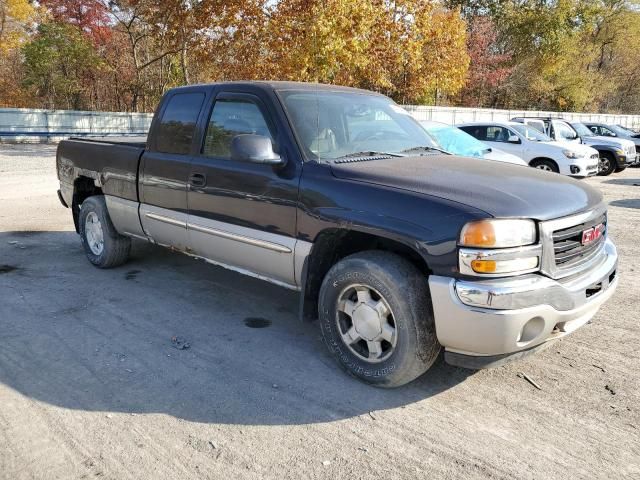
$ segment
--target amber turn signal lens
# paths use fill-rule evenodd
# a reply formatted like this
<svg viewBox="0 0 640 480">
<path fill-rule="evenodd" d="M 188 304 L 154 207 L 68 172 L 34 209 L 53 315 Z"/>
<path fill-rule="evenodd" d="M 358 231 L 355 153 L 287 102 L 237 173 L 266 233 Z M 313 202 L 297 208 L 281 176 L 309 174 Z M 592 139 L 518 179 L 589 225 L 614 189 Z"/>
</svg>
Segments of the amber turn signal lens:
<svg viewBox="0 0 640 480">
<path fill-rule="evenodd" d="M 496 242 L 495 231 L 493 224 L 489 222 L 474 222 L 466 225 L 462 233 L 461 242 L 464 245 L 471 245 L 480 247 L 483 246 L 489 247 L 494 246 Z"/>
<path fill-rule="evenodd" d="M 496 272 L 496 261 L 492 260 L 472 260 L 471 265 L 473 270 L 478 273 L 492 273 Z"/>
</svg>

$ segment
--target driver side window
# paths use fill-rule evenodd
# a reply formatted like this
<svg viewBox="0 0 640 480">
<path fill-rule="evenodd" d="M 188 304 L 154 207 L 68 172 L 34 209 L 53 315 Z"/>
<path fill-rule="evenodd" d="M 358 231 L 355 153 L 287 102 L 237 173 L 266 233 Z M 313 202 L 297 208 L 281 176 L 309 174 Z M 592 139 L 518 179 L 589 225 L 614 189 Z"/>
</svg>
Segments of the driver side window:
<svg viewBox="0 0 640 480">
<path fill-rule="evenodd" d="M 604 136 L 615 137 L 616 135 L 613 131 L 605 127 L 600 127 L 601 129 L 601 135 Z"/>
<path fill-rule="evenodd" d="M 235 136 L 243 134 L 253 134 L 267 137 L 273 142 L 273 137 L 262 113 L 257 104 L 247 99 L 222 99 L 215 102 L 208 125 L 202 153 L 206 156 L 229 159 L 231 158 L 230 150 L 231 142 Z"/>
<path fill-rule="evenodd" d="M 506 128 L 499 126 L 488 126 L 486 133 L 486 141 L 496 142 L 500 142 L 504 143 L 508 142 L 510 136 L 515 134 Z"/>
<path fill-rule="evenodd" d="M 573 140 L 576 138 L 576 134 L 574 130 L 563 124 L 559 124 L 555 125 L 556 132 L 558 137 L 567 140 Z"/>
</svg>

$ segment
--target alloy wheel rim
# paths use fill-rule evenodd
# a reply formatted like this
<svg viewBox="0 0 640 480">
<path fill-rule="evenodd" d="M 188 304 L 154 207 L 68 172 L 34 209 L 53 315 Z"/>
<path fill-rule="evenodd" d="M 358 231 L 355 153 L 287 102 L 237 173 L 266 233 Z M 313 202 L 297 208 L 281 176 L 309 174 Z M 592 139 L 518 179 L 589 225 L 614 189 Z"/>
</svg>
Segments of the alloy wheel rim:
<svg viewBox="0 0 640 480">
<path fill-rule="evenodd" d="M 90 212 L 85 219 L 85 234 L 88 245 L 91 251 L 95 255 L 100 255 L 104 249 L 104 236 L 102 226 L 100 220 L 95 212 Z"/>
<path fill-rule="evenodd" d="M 603 172 L 607 172 L 610 167 L 610 162 L 608 158 L 603 157 L 601 158 L 600 159 L 600 171 Z"/>
<path fill-rule="evenodd" d="M 552 170 L 549 166 L 545 164 L 540 164 L 542 165 L 538 165 L 536 168 L 546 171 L 552 171 Z"/>
<path fill-rule="evenodd" d="M 379 363 L 389 358 L 395 350 L 397 343 L 397 330 L 393 313 L 388 303 L 378 291 L 371 287 L 359 284 L 346 287 L 339 295 L 336 318 L 339 335 L 347 348 L 360 359 L 369 363 Z"/>
</svg>

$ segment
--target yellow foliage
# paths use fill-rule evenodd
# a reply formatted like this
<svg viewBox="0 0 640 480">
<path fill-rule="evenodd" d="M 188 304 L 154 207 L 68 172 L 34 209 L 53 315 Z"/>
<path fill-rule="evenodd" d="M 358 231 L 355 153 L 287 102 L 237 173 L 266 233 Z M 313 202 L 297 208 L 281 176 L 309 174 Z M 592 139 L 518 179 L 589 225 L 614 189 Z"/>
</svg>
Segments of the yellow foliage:
<svg viewBox="0 0 640 480">
<path fill-rule="evenodd" d="M 332 83 L 369 88 L 382 91 L 404 102 L 414 102 L 433 98 L 435 93 L 454 94 L 463 86 L 469 63 L 466 47 L 466 26 L 458 12 L 444 9 L 439 2 L 424 0 L 408 0 L 393 2 L 382 0 L 281 0 L 274 9 L 269 23 L 267 71 L 260 70 L 271 78 Z"/>
<path fill-rule="evenodd" d="M 25 25 L 35 14 L 34 8 L 28 0 L 0 0 L 0 52 L 5 52 L 18 46 L 25 37 Z"/>
</svg>

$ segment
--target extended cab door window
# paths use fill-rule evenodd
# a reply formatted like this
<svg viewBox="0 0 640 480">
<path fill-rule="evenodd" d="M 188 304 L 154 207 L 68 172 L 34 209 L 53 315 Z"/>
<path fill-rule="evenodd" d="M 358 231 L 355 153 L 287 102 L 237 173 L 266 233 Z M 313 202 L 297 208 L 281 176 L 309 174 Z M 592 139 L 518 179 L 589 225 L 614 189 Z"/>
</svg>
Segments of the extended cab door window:
<svg viewBox="0 0 640 480">
<path fill-rule="evenodd" d="M 198 117 L 206 94 L 197 92 L 199 93 L 191 93 L 177 94 L 171 97 L 163 114 L 157 131 L 156 150 L 163 153 L 184 154 L 189 154 L 195 131 Z"/>
<path fill-rule="evenodd" d="M 257 104 L 248 98 L 240 98 L 236 99 L 220 99 L 215 102 L 208 125 L 202 152 L 204 156 L 231 159 L 230 145 L 234 137 L 241 134 L 254 134 L 268 137 L 274 144 L 274 139 L 266 120 Z"/>
</svg>

